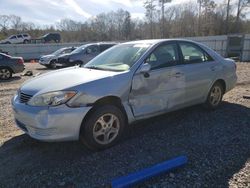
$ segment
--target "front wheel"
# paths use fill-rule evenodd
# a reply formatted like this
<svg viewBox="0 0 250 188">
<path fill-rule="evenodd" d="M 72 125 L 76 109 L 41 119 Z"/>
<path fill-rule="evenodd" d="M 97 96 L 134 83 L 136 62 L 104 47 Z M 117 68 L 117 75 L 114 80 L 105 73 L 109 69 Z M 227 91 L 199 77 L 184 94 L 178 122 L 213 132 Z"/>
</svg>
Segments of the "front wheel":
<svg viewBox="0 0 250 188">
<path fill-rule="evenodd" d="M 84 64 L 82 63 L 84 62 L 78 61 L 77 62 L 76 61 L 74 65 L 76 66 L 80 66 L 79 67 Z"/>
<path fill-rule="evenodd" d="M 212 110 L 217 108 L 220 104 L 221 103 L 224 92 L 224 90 L 222 84 L 220 82 L 216 82 L 211 88 L 208 95 L 207 99 L 205 103 L 205 107 L 209 109 L 213 109 Z"/>
<path fill-rule="evenodd" d="M 111 105 L 103 105 L 105 106 L 96 107 L 96 108 L 84 123 L 82 124 L 80 136 L 81 141 L 89 148 L 95 150 L 100 150 L 108 148 L 114 145 L 121 138 L 125 125 L 125 119 L 124 115 L 118 107 Z"/>
<path fill-rule="evenodd" d="M 49 68 L 56 69 L 57 67 L 56 62 L 57 61 L 53 60 L 51 61 L 49 66 L 51 67 Z"/>
</svg>

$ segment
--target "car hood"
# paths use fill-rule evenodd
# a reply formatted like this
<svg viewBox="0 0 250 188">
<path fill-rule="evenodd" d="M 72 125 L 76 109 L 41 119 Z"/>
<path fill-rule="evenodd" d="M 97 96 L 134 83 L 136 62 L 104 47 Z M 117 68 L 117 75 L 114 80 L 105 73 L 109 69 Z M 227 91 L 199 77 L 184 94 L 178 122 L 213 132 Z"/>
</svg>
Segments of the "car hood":
<svg viewBox="0 0 250 188">
<path fill-rule="evenodd" d="M 58 58 L 68 58 L 71 54 L 70 53 L 66 53 L 66 54 L 59 55 Z"/>
<path fill-rule="evenodd" d="M 89 69 L 81 67 L 69 67 L 71 68 L 67 68 L 55 71 L 51 71 L 51 72 L 40 75 L 26 82 L 22 85 L 20 89 L 23 93 L 31 95 L 40 94 L 53 91 L 66 90 L 78 85 L 105 78 L 110 77 L 111 77 L 120 73 L 120 72 L 105 71 L 99 70 Z"/>
<path fill-rule="evenodd" d="M 46 55 L 40 57 L 43 59 L 50 59 L 56 56 L 51 54 L 50 55 Z"/>
</svg>

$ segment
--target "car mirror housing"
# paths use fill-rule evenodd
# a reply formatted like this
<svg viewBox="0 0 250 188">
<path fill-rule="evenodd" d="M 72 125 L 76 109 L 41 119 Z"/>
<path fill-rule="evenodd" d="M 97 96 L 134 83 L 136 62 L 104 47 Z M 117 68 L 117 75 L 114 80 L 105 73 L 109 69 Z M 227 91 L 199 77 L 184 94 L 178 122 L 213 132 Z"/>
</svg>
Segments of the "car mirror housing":
<svg viewBox="0 0 250 188">
<path fill-rule="evenodd" d="M 144 63 L 140 69 L 140 73 L 145 74 L 143 73 L 148 73 L 150 71 L 151 67 L 151 65 L 147 63 Z"/>
</svg>

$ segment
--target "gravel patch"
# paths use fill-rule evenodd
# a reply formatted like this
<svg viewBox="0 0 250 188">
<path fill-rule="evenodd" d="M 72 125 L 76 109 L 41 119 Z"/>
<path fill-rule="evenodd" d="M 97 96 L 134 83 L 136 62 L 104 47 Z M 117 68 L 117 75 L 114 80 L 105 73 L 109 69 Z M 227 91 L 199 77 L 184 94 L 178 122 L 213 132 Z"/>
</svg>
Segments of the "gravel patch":
<svg viewBox="0 0 250 188">
<path fill-rule="evenodd" d="M 135 187 L 193 187 L 250 187 L 250 100 L 242 98 L 244 94 L 250 94 L 250 63 L 237 63 L 238 82 L 236 88 L 224 95 L 223 104 L 215 111 L 206 111 L 199 105 L 145 120 L 129 126 L 128 130 L 122 141 L 112 148 L 99 152 L 92 152 L 88 150 L 78 142 L 47 143 L 36 141 L 17 129 L 13 120 L 11 105 L 11 98 L 23 82 L 31 77 L 16 75 L 11 81 L 0 82 L 0 187 L 99 187 L 109 187 L 112 179 L 156 164 L 180 155 L 186 155 L 189 159 L 188 164 L 183 167 L 149 180 Z M 39 72 L 43 73 L 49 71 L 38 64 L 26 64 L 26 70 L 32 70 L 35 74 Z"/>
</svg>

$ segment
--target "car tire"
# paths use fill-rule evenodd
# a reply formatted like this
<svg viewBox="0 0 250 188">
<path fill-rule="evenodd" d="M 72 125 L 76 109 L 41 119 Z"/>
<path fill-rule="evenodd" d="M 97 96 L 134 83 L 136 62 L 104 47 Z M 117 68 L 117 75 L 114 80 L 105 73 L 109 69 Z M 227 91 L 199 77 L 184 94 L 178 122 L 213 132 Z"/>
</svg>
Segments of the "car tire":
<svg viewBox="0 0 250 188">
<path fill-rule="evenodd" d="M 23 43 L 26 44 L 28 43 L 28 40 L 24 40 Z"/>
<path fill-rule="evenodd" d="M 56 62 L 57 61 L 53 60 L 51 61 L 49 66 L 51 67 L 49 68 L 56 69 L 57 67 Z"/>
<path fill-rule="evenodd" d="M 12 70 L 11 69 L 6 67 L 2 67 L 1 69 L 0 67 L 0 79 L 3 80 L 7 80 L 11 78 L 12 76 Z"/>
<path fill-rule="evenodd" d="M 84 63 L 82 61 L 78 61 L 74 63 L 74 66 L 80 66 Z"/>
<path fill-rule="evenodd" d="M 211 88 L 207 97 L 206 101 L 204 105 L 206 109 L 213 110 L 217 108 L 221 103 L 224 93 L 224 89 L 223 85 L 219 82 L 215 82 Z"/>
<path fill-rule="evenodd" d="M 98 150 L 102 150 L 110 147 L 117 143 L 122 136 L 123 132 L 124 132 L 125 122 L 125 117 L 121 110 L 117 107 L 113 105 L 102 105 L 104 106 L 99 106 L 94 108 L 90 115 L 90 116 L 87 117 L 86 121 L 83 121 L 81 128 L 80 135 L 80 139 L 89 149 L 97 151 Z"/>
</svg>

